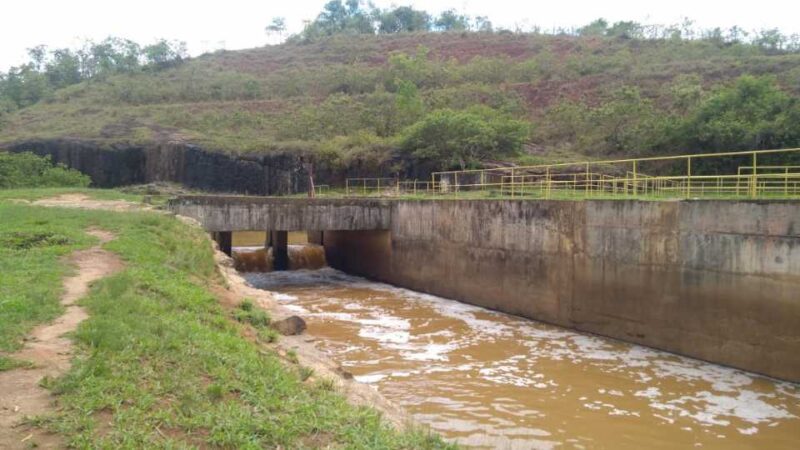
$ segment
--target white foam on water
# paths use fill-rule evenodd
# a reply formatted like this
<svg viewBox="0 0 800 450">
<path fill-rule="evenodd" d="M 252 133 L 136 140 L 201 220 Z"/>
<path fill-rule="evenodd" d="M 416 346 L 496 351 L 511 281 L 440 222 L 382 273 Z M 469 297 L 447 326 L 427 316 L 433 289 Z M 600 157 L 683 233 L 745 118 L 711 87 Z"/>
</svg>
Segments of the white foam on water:
<svg viewBox="0 0 800 450">
<path fill-rule="evenodd" d="M 406 331 L 393 330 L 388 328 L 370 326 L 366 326 L 360 328 L 358 333 L 359 337 L 376 340 L 377 341 L 387 343 L 403 344 L 409 342 L 410 337 L 410 333 Z"/>
<path fill-rule="evenodd" d="M 354 379 L 359 382 L 367 384 L 371 384 L 376 383 L 386 378 L 386 374 L 370 374 L 366 375 L 358 375 L 354 376 Z"/>
<path fill-rule="evenodd" d="M 290 302 L 298 300 L 298 297 L 293 295 L 283 293 L 275 292 L 271 294 L 275 300 L 283 302 Z"/>
<path fill-rule="evenodd" d="M 660 397 L 661 395 L 660 389 L 656 387 L 648 387 L 650 388 L 634 392 L 634 396 L 638 397 L 642 397 L 650 399 L 655 399 Z"/>
<path fill-rule="evenodd" d="M 390 316 L 379 316 L 378 318 L 362 319 L 357 319 L 360 324 L 370 326 L 381 327 L 396 330 L 406 330 L 410 329 L 410 324 L 409 320 Z"/>
<path fill-rule="evenodd" d="M 415 361 L 447 361 L 448 359 L 446 354 L 458 348 L 458 345 L 452 344 L 436 344 L 432 343 L 423 346 L 421 351 L 411 352 L 406 351 L 401 353 L 404 359 Z"/>
<path fill-rule="evenodd" d="M 308 310 L 301 306 L 293 304 L 287 304 L 283 306 L 289 310 L 295 312 L 299 314 L 306 314 L 310 313 Z"/>
</svg>

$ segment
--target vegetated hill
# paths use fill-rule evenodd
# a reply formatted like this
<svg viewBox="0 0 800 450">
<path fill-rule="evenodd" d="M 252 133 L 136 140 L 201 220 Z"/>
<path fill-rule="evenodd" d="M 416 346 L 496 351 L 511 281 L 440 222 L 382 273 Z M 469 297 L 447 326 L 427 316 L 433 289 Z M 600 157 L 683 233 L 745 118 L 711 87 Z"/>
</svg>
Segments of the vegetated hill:
<svg viewBox="0 0 800 450">
<path fill-rule="evenodd" d="M 308 43 L 292 43 L 240 51 L 222 51 L 189 60 L 170 68 L 107 76 L 59 89 L 41 101 L 0 118 L 0 143 L 63 138 L 95 141 L 104 144 L 144 145 L 167 142 L 189 142 L 206 150 L 234 153 L 296 151 L 315 154 L 340 166 L 383 167 L 400 153 L 432 161 L 433 167 L 470 166 L 488 159 L 508 159 L 526 162 L 561 159 L 778 147 L 799 143 L 800 53 L 764 49 L 756 45 L 695 40 L 504 33 L 465 32 L 380 35 L 338 35 Z M 474 152 L 454 158 L 419 149 L 426 136 L 441 136 L 441 129 L 473 129 L 476 117 L 489 120 L 495 141 L 516 135 L 524 145 L 512 142 L 501 152 Z M 471 146 L 471 140 L 454 134 L 448 142 L 458 148 Z"/>
</svg>

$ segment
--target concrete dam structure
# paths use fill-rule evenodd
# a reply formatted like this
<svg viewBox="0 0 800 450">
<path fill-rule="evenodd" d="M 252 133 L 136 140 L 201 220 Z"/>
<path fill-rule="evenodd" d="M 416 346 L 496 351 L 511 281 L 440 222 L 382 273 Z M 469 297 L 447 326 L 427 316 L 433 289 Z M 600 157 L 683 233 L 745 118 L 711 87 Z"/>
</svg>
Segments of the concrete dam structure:
<svg viewBox="0 0 800 450">
<path fill-rule="evenodd" d="M 334 268 L 388 283 L 582 331 L 594 333 L 793 381 L 800 379 L 800 203 L 789 201 L 687 201 L 655 202 L 639 201 L 433 200 L 425 201 L 348 199 L 332 200 L 203 196 L 177 198 L 169 204 L 171 211 L 197 219 L 207 230 L 223 237 L 230 231 L 257 230 L 305 230 L 325 247 L 327 262 Z"/>
</svg>

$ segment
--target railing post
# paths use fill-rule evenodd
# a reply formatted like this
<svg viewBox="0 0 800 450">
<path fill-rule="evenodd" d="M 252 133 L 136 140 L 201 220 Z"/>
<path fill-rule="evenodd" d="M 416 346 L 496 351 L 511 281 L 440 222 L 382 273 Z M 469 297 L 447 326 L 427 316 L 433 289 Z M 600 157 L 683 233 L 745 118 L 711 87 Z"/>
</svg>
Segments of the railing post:
<svg viewBox="0 0 800 450">
<path fill-rule="evenodd" d="M 637 186 L 638 188 L 637 181 L 637 162 L 635 159 L 633 162 L 633 182 L 632 180 L 633 188 L 633 196 L 635 197 L 637 194 Z"/>
<path fill-rule="evenodd" d="M 751 186 L 751 197 L 754 198 L 757 196 L 757 153 L 753 151 L 752 156 L 752 161 L 753 167 L 752 165 Z"/>
<path fill-rule="evenodd" d="M 548 199 L 550 198 L 551 190 L 550 169 L 549 165 L 546 169 L 546 187 L 545 198 Z"/>
<path fill-rule="evenodd" d="M 590 169 L 590 165 L 587 161 L 586 165 L 585 178 L 585 196 L 588 197 L 589 191 L 589 179 Z"/>
<path fill-rule="evenodd" d="M 691 196 L 691 176 L 692 178 L 691 169 L 691 157 L 687 157 L 687 185 L 686 196 L 687 198 Z"/>
<path fill-rule="evenodd" d="M 515 190 L 515 184 L 514 186 L 515 180 L 515 170 L 513 166 L 511 169 L 511 180 L 510 178 L 511 184 L 511 188 L 512 198 L 514 198 Z"/>
<path fill-rule="evenodd" d="M 786 196 L 788 196 L 788 192 L 789 176 L 789 169 L 788 166 L 785 170 L 785 175 L 784 194 Z"/>
</svg>

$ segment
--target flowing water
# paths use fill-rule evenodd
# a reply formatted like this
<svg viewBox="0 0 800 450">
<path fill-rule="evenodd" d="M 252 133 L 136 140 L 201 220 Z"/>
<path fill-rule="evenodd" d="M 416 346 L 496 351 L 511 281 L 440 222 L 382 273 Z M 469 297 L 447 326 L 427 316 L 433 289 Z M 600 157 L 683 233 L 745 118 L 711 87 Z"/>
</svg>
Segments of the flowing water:
<svg viewBox="0 0 800 450">
<path fill-rule="evenodd" d="M 252 285 L 275 292 L 278 299 L 308 321 L 308 331 L 319 347 L 363 383 L 368 383 L 439 433 L 468 446 L 491 448 L 691 448 L 800 448 L 800 386 L 635 345 L 576 332 L 368 280 L 327 269 L 244 274 Z"/>
</svg>

